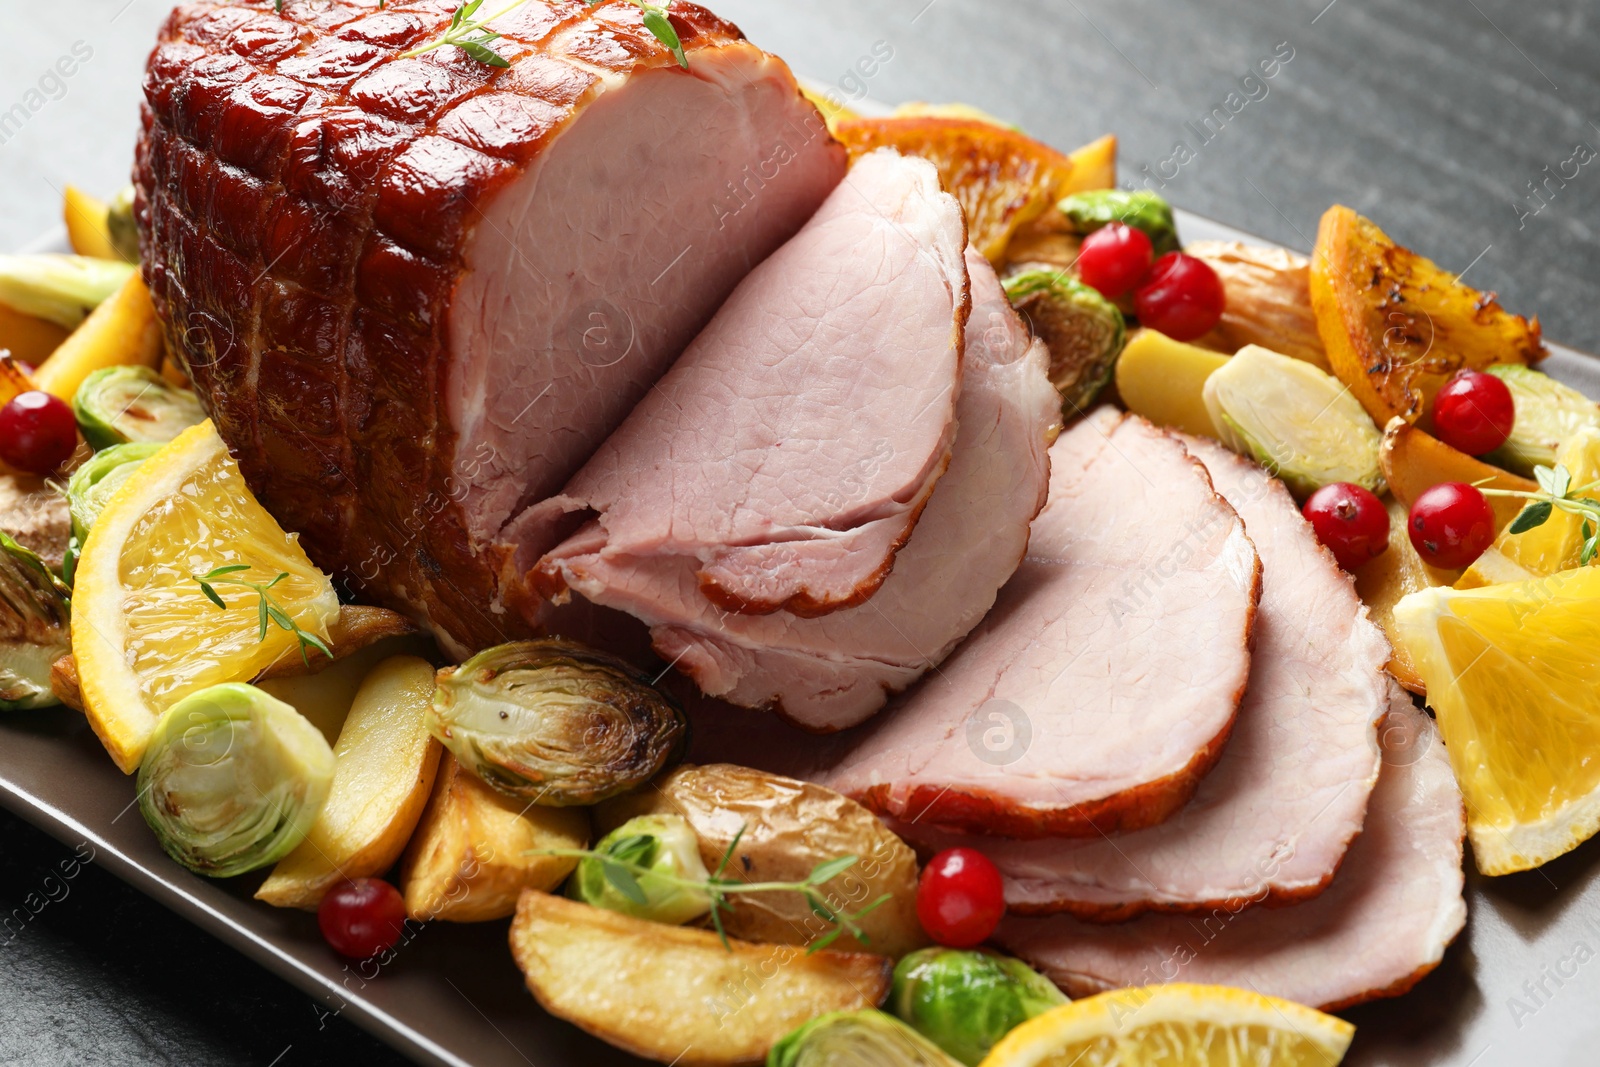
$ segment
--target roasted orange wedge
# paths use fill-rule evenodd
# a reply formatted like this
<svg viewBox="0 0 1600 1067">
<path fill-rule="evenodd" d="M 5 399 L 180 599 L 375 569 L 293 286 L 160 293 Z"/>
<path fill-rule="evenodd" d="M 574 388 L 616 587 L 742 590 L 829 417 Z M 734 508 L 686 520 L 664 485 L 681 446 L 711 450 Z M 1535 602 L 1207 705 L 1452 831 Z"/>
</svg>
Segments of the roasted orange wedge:
<svg viewBox="0 0 1600 1067">
<path fill-rule="evenodd" d="M 973 118 L 910 116 L 840 121 L 834 131 L 854 159 L 883 146 L 930 160 L 938 169 L 946 188 L 958 199 L 966 213 L 969 241 L 993 262 L 999 263 L 1018 228 L 1041 215 L 1068 191 L 1074 165 L 1070 157 L 1019 132 Z"/>
<path fill-rule="evenodd" d="M 1437 389 L 1457 370 L 1503 363 L 1533 364 L 1546 356 L 1537 317 L 1531 321 L 1504 311 L 1493 294 L 1475 290 L 1429 260 L 1396 244 L 1373 223 L 1345 206 L 1334 205 L 1322 218 L 1310 268 L 1310 290 L 1317 326 L 1334 372 L 1352 391 L 1380 427 L 1396 415 L 1413 424 L 1424 417 Z"/>
</svg>

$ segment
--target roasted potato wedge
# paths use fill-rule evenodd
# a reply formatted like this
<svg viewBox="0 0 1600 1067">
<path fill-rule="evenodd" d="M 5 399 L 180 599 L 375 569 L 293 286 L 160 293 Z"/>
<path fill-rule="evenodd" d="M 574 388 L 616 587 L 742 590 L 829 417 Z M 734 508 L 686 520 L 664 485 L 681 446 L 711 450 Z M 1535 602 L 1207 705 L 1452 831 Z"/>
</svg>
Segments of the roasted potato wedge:
<svg viewBox="0 0 1600 1067">
<path fill-rule="evenodd" d="M 9 351 L 14 357 L 35 366 L 42 364 L 69 336 L 69 331 L 55 323 L 16 310 L 5 304 L 0 304 L 0 348 Z"/>
<path fill-rule="evenodd" d="M 897 957 L 929 943 L 914 912 L 918 872 L 914 852 L 865 807 L 825 787 L 731 764 L 680 767 L 655 781 L 654 787 L 604 803 L 596 809 L 597 832 L 606 833 L 639 814 L 679 814 L 688 820 L 700 841 L 702 861 L 714 871 L 742 826 L 745 830 L 728 870 L 750 881 L 801 881 L 819 864 L 846 854 L 860 857 L 856 866 L 825 885 L 829 905 L 854 911 L 887 893 L 893 897 L 859 921 L 870 942 L 864 945 L 846 934 L 836 945 Z M 804 946 L 833 929 L 813 914 L 800 894 L 768 894 L 733 897 L 722 921 L 729 934 L 746 940 Z"/>
<path fill-rule="evenodd" d="M 328 889 L 346 879 L 381 875 L 391 867 L 405 847 L 429 797 L 441 752 L 440 743 L 430 735 L 425 720 L 433 692 L 434 669 L 428 661 L 411 655 L 387 658 L 369 672 L 354 698 L 334 748 L 334 775 L 328 799 L 304 840 L 277 864 L 254 896 L 275 906 L 315 909 Z"/>
<path fill-rule="evenodd" d="M 111 240 L 107 223 L 107 204 L 70 184 L 65 189 L 63 205 L 63 217 L 71 246 L 78 255 L 107 259 L 119 259 Z"/>
<path fill-rule="evenodd" d="M 1390 519 L 1388 550 L 1359 568 L 1354 575 L 1358 594 L 1367 606 L 1371 620 L 1382 628 L 1390 638 L 1392 653 L 1388 669 L 1404 687 L 1415 694 L 1425 694 L 1425 684 L 1402 644 L 1394 639 L 1393 608 L 1405 596 L 1429 587 L 1453 585 L 1462 572 L 1435 568 L 1425 564 L 1409 541 L 1407 507 L 1397 500 L 1389 499 L 1386 503 Z"/>
<path fill-rule="evenodd" d="M 487 921 L 512 915 L 523 889 L 550 890 L 559 885 L 576 865 L 576 859 L 525 855 L 528 850 L 545 848 L 582 849 L 589 840 L 589 820 L 585 809 L 536 806 L 503 795 L 461 768 L 450 753 L 444 753 L 426 810 L 406 851 L 401 868 L 401 884 L 409 917 L 421 921 L 436 919 L 461 922 Z"/>
<path fill-rule="evenodd" d="M 1396 415 L 1414 424 L 1424 417 L 1436 391 L 1453 373 L 1464 368 L 1480 369 L 1496 363 L 1536 363 L 1546 355 L 1537 318 L 1529 321 L 1504 311 L 1491 293 L 1476 291 L 1424 257 L 1396 244 L 1372 222 L 1346 207 L 1335 205 L 1323 215 L 1310 266 L 1310 293 L 1319 333 L 1331 367 L 1381 427 Z"/>
<path fill-rule="evenodd" d="M 882 956 L 829 950 L 808 954 L 803 948 L 732 941 L 728 948 L 710 931 L 653 923 L 532 890 L 522 893 L 510 931 L 510 947 L 531 992 L 547 1011 L 630 1053 L 667 1063 L 713 1067 L 761 1063 L 772 1045 L 797 1026 L 823 1013 L 874 1007 L 885 999 L 890 987 L 892 961 Z"/>
<path fill-rule="evenodd" d="M 1224 366 L 1229 358 L 1191 344 L 1176 341 L 1154 330 L 1140 329 L 1132 334 L 1118 359 L 1115 371 L 1115 381 L 1118 394 L 1128 409 L 1156 424 L 1199 436 L 1219 438 L 1203 398 L 1204 385 L 1210 374 Z"/>
<path fill-rule="evenodd" d="M 1396 416 L 1386 427 L 1379 453 L 1379 462 L 1386 482 L 1395 498 L 1408 510 L 1417 497 L 1432 486 L 1446 482 L 1481 483 L 1491 488 L 1534 492 L 1538 487 L 1534 482 L 1483 462 L 1454 449 Z M 1517 498 L 1490 497 L 1497 533 L 1516 516 L 1525 502 Z"/>
<path fill-rule="evenodd" d="M 98 306 L 80 326 L 54 351 L 33 376 L 35 386 L 70 403 L 79 386 L 91 372 L 110 366 L 137 365 L 158 368 L 165 353 L 165 346 L 150 295 L 140 275 L 136 271 L 120 289 Z"/>
<path fill-rule="evenodd" d="M 1232 242 L 1206 241 L 1189 243 L 1183 250 L 1210 265 L 1223 283 L 1227 302 L 1220 324 L 1196 343 L 1229 355 L 1251 344 L 1306 361 L 1332 374 L 1310 301 L 1309 260 L 1290 250 Z"/>
</svg>

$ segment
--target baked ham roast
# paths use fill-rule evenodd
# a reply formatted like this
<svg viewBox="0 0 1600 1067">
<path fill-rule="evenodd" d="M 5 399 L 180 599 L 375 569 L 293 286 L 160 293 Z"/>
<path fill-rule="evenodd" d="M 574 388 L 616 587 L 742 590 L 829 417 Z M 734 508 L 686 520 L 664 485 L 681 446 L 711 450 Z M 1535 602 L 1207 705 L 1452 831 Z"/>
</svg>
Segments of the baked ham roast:
<svg viewBox="0 0 1600 1067">
<path fill-rule="evenodd" d="M 1086 996 L 1109 988 L 1177 981 L 1231 985 L 1331 1010 L 1405 992 L 1436 966 L 1466 920 L 1462 871 L 1464 823 L 1463 800 L 1432 722 L 1395 685 L 1391 710 L 1382 729 L 1383 763 L 1360 836 L 1352 843 L 1342 868 L 1325 891 L 1307 902 L 1284 908 L 1217 909 L 1206 915 L 1148 915 L 1117 925 L 1092 924 L 1067 916 L 1006 919 L 995 936 L 998 945 L 1038 966 L 1072 996 Z"/>
<path fill-rule="evenodd" d="M 845 157 L 783 63 L 742 40 L 736 28 L 691 4 L 673 2 L 670 15 L 689 57 L 686 72 L 644 27 L 632 3 L 533 0 L 495 22 L 503 70 L 448 47 L 407 59 L 400 53 L 437 38 L 457 5 L 453 0 L 287 2 L 278 14 L 271 0 L 203 0 L 176 8 L 149 60 L 135 177 L 144 271 L 169 339 L 257 496 L 350 591 L 417 617 L 458 653 L 528 631 L 529 604 L 516 543 L 505 533 L 529 507 L 559 491 L 669 367 L 738 283 L 810 218 L 845 172 Z"/>
<path fill-rule="evenodd" d="M 1184 437 L 1184 445 L 1206 465 L 1216 488 L 1239 514 L 1262 560 L 1263 582 L 1247 690 L 1228 746 L 1189 802 L 1161 825 L 1115 837 L 1042 842 L 954 836 L 896 823 L 895 830 L 922 847 L 938 849 L 964 843 L 993 858 L 1007 880 L 1007 907 L 1014 913 L 1066 912 L 1100 920 L 1123 920 L 1146 910 L 1203 911 L 1290 903 L 1316 895 L 1332 880 L 1352 839 L 1359 833 L 1380 765 L 1376 725 L 1389 709 L 1391 680 L 1383 668 L 1390 655 L 1387 639 L 1371 621 L 1346 574 L 1321 545 L 1281 481 L 1211 440 Z"/>
<path fill-rule="evenodd" d="M 965 324 L 970 310 L 964 215 L 930 163 L 885 150 L 863 157 L 802 230 L 747 277 L 666 375 L 558 496 L 529 510 L 524 544 L 548 540 L 536 528 L 591 515 L 586 524 L 539 563 L 545 591 L 556 594 L 575 581 L 599 604 L 679 594 L 691 578 L 701 598 L 724 613 L 818 615 L 864 602 L 878 590 L 950 461 Z"/>
<path fill-rule="evenodd" d="M 586 601 L 624 611 L 648 625 L 656 652 L 694 680 L 703 692 L 746 707 L 768 707 L 810 731 L 834 731 L 859 723 L 936 664 L 981 620 L 1024 553 L 1030 522 L 1044 503 L 1049 474 L 1047 447 L 1059 421 L 1059 398 L 1047 377 L 1048 354 L 1011 308 L 988 261 L 968 247 L 965 257 L 973 307 L 965 333 L 954 445 L 946 472 L 936 485 L 912 536 L 873 598 L 860 605 L 809 619 L 784 611 L 758 616 L 731 612 L 706 597 L 696 558 L 670 555 L 644 558 L 601 551 L 578 556 L 565 545 L 544 563 Z M 851 498 L 859 500 L 888 456 L 871 441 L 903 441 L 900 426 L 923 411 L 937 348 L 909 363 L 914 382 L 904 383 L 890 366 L 874 378 L 895 388 L 886 396 L 888 424 L 866 435 L 866 453 L 819 476 L 811 471 L 812 484 L 839 487 L 844 469 Z M 782 445 L 799 444 L 800 459 L 823 453 L 829 442 L 810 440 L 809 434 L 835 431 L 841 419 L 865 422 L 853 396 L 782 439 Z M 654 442 L 644 442 L 637 462 L 660 484 L 680 484 L 677 472 L 661 472 L 650 457 Z M 823 379 L 799 381 L 797 403 L 814 408 Z M 836 357 L 871 364 L 885 354 L 844 344 Z M 686 406 L 705 406 L 719 398 L 732 408 L 734 385 L 713 380 L 713 397 Z M 762 395 L 766 382 L 759 374 L 738 378 L 736 389 Z M 853 300 L 840 308 L 849 318 L 838 329 L 865 329 Z M 551 622 L 564 633 L 573 625 L 573 612 L 561 611 Z M 782 251 L 757 270 L 758 275 L 778 267 Z M 851 255 L 823 264 L 830 270 L 859 257 Z M 723 510 L 711 499 L 707 520 Z M 852 184 L 872 156 L 851 171 Z M 753 729 L 747 714 L 739 730 Z"/>
<path fill-rule="evenodd" d="M 1235 511 L 1214 491 L 1205 470 L 1176 439 L 1138 417 L 1103 407 L 1077 423 L 1052 446 L 1049 500 L 1032 525 L 1026 556 L 986 618 L 940 668 L 879 719 L 821 780 L 882 815 L 908 823 L 1018 838 L 1096 836 L 1158 824 L 1185 803 L 1224 750 L 1249 674 L 1251 632 L 1260 590 L 1260 562 Z"/>
</svg>

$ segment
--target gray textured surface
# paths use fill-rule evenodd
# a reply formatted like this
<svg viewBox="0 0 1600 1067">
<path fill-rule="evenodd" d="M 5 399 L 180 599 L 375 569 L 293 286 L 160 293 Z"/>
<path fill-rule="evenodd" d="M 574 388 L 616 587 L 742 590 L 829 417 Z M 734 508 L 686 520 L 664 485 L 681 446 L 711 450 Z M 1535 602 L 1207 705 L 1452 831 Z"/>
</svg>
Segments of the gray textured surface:
<svg viewBox="0 0 1600 1067">
<path fill-rule="evenodd" d="M 1600 148 L 1600 74 L 1592 61 L 1600 42 L 1600 8 L 1591 0 L 1349 0 L 1265 3 L 1260 0 L 1034 0 L 908 0 L 903 2 L 730 0 L 715 6 L 811 78 L 839 83 L 878 40 L 892 45 L 895 57 L 863 82 L 877 100 L 962 99 L 1013 119 L 1065 148 L 1109 130 L 1122 137 L 1125 177 L 1172 156 L 1176 141 L 1199 141 L 1188 127 L 1224 101 L 1250 67 L 1287 40 L 1295 56 L 1162 190 L 1182 206 L 1304 250 L 1326 205 L 1340 200 L 1376 217 L 1393 235 L 1498 292 L 1513 311 L 1539 314 L 1550 338 L 1600 351 L 1600 160 L 1588 164 L 1522 226 L 1530 181 L 1540 182 L 1583 142 Z M 308 998 L 93 866 L 57 889 L 49 879 L 73 853 L 9 816 L 0 816 L 0 905 L 8 915 L 55 894 L 17 934 L 0 933 L 0 1063 L 237 1064 L 389 1063 L 398 1059 L 337 1018 L 322 1023 Z M 0 241 L 13 248 L 56 224 L 59 190 L 68 180 L 106 194 L 126 180 L 140 64 L 169 0 L 67 0 L 44 6 L 8 0 L 6 32 L 0 40 L 0 114 L 22 104 L 24 121 L 0 122 L 0 184 L 8 194 Z M 1570 989 L 1541 976 L 1571 960 L 1573 946 L 1600 942 L 1567 902 L 1595 876 L 1593 847 L 1537 873 L 1501 881 L 1488 891 L 1495 907 L 1475 917 L 1470 951 L 1482 957 L 1558 934 L 1560 952 L 1518 956 L 1517 973 L 1473 980 L 1451 967 L 1401 1003 L 1357 1015 L 1374 1028 L 1419 1029 L 1448 1062 L 1467 1065 L 1481 1050 L 1441 1039 L 1455 1020 L 1484 1009 L 1521 1021 L 1542 1062 L 1568 1067 L 1597 1061 L 1574 1001 L 1592 1000 L 1594 984 Z M 48 72 L 80 40 L 94 54 L 58 84 Z M 1537 1015 L 1513 1016 L 1510 1000 L 1525 978 L 1551 995 L 1523 997 Z"/>
</svg>

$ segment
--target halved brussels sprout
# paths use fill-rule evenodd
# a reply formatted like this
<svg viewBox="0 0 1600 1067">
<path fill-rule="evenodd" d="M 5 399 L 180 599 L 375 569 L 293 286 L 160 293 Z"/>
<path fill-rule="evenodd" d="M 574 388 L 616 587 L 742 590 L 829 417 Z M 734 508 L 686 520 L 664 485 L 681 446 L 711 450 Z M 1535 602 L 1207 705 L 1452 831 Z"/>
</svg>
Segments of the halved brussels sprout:
<svg viewBox="0 0 1600 1067">
<path fill-rule="evenodd" d="M 930 947 L 907 955 L 897 964 L 889 1006 L 893 1013 L 960 1062 L 975 1067 L 1011 1028 L 1068 1001 L 1053 983 L 1017 959 L 985 951 Z"/>
<path fill-rule="evenodd" d="M 1284 481 L 1296 496 L 1302 499 L 1328 483 L 1351 482 L 1378 493 L 1383 482 L 1378 455 L 1382 436 L 1354 395 L 1334 377 L 1308 363 L 1253 345 L 1245 347 L 1207 378 L 1203 391 L 1204 403 L 1224 443 L 1234 451 L 1256 460 Z"/>
<path fill-rule="evenodd" d="M 135 264 L 139 262 L 138 236 L 133 207 L 135 193 L 133 185 L 126 185 L 107 206 L 107 228 L 112 247 L 123 260 Z"/>
<path fill-rule="evenodd" d="M 113 260 L 62 254 L 34 254 L 30 255 L 0 255 L 0 302 L 20 312 L 50 321 L 69 329 L 76 327 L 91 311 L 120 288 L 135 271 L 131 265 Z"/>
<path fill-rule="evenodd" d="M 508 643 L 482 651 L 458 667 L 440 670 L 428 728 L 464 767 L 500 791 L 548 806 L 589 805 L 634 789 L 681 756 L 688 726 L 681 708 L 638 669 L 605 653 L 560 638 Z"/>
<path fill-rule="evenodd" d="M 1087 234 L 1113 222 L 1120 222 L 1144 232 L 1150 239 L 1157 256 L 1180 248 L 1172 210 L 1165 200 L 1152 191 L 1104 189 L 1075 193 L 1058 202 L 1057 208 L 1073 225 L 1079 234 Z"/>
<path fill-rule="evenodd" d="M 95 371 L 86 377 L 74 395 L 72 406 L 80 431 L 87 442 L 96 450 L 132 442 L 167 442 L 184 430 L 204 420 L 205 414 L 195 392 L 170 385 L 156 370 L 141 366 L 114 366 Z"/>
<path fill-rule="evenodd" d="M 50 689 L 50 670 L 55 660 L 70 652 L 70 602 L 67 587 L 58 581 L 36 554 L 0 532 L 0 711 L 30 710 L 60 703 Z"/>
<path fill-rule="evenodd" d="M 1505 444 L 1485 458 L 1490 463 L 1530 477 L 1536 466 L 1553 466 L 1562 443 L 1583 427 L 1600 427 L 1600 406 L 1580 392 L 1532 368 L 1519 364 L 1500 364 L 1487 367 L 1486 372 L 1501 379 L 1512 392 L 1515 414 L 1512 432 Z"/>
<path fill-rule="evenodd" d="M 579 863 L 568 884 L 567 896 L 584 903 L 650 921 L 679 925 L 708 914 L 711 904 L 709 895 L 699 888 L 677 884 L 657 874 L 702 883 L 710 876 L 699 853 L 699 840 L 686 818 L 676 815 L 643 815 L 630 820 L 607 835 L 593 849 L 597 853 L 649 869 L 654 873 L 635 876 L 608 874 L 606 861 L 597 857 L 585 857 Z"/>
<path fill-rule="evenodd" d="M 334 771 L 334 753 L 321 732 L 293 708 L 251 685 L 226 683 L 200 690 L 174 704 L 160 719 L 139 768 L 137 783 L 139 808 L 169 856 L 193 872 L 212 877 L 228 877 L 273 864 L 294 849 L 306 835 L 327 799 Z"/>
<path fill-rule="evenodd" d="M 807 1022 L 781 1039 L 769 1052 L 765 1067 L 958 1067 L 958 1063 L 901 1021 L 880 1011 L 867 1009 L 858 1011 L 829 1013 Z"/>
<path fill-rule="evenodd" d="M 1010 303 L 1029 320 L 1035 334 L 1045 342 L 1050 352 L 1049 378 L 1063 397 L 1063 410 L 1070 415 L 1086 411 L 1111 377 L 1126 338 L 1126 324 L 1119 309 L 1096 290 L 1056 270 L 1027 269 L 1006 279 L 1003 286 Z"/>
<path fill-rule="evenodd" d="M 97 516 L 110 498 L 144 461 L 161 449 L 162 444 L 157 442 L 116 445 L 98 452 L 73 472 L 66 489 L 71 520 L 71 536 L 63 560 L 63 576 L 69 585 L 73 582 L 77 556 Z"/>
</svg>

